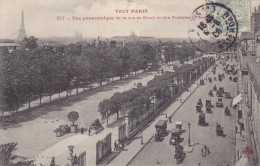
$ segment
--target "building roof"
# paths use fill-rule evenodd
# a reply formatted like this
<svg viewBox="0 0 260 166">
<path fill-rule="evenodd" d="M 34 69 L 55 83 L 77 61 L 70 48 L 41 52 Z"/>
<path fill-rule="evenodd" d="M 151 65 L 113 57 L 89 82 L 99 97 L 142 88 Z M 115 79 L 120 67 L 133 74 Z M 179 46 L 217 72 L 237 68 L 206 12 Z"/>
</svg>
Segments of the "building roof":
<svg viewBox="0 0 260 166">
<path fill-rule="evenodd" d="M 0 43 L 0 47 L 21 47 L 21 45 L 16 43 Z"/>
<path fill-rule="evenodd" d="M 254 34 L 250 32 L 242 32 L 241 36 L 241 40 L 250 39 L 254 39 Z"/>
</svg>

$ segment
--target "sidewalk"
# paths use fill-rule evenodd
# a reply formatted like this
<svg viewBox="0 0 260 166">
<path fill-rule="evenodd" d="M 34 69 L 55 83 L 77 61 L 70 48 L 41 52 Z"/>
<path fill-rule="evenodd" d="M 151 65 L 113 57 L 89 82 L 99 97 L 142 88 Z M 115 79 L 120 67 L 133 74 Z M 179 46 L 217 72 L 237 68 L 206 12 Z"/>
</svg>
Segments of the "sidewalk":
<svg viewBox="0 0 260 166">
<path fill-rule="evenodd" d="M 86 150 L 86 163 L 89 165 L 96 165 L 96 142 L 104 138 L 108 133 L 112 132 L 112 143 L 118 139 L 118 127 L 110 128 L 104 125 L 105 129 L 96 135 L 96 134 L 89 136 L 84 133 L 83 135 L 79 134 L 74 135 L 63 140 L 57 143 L 51 147 L 45 150 L 35 158 L 36 162 L 35 162 L 37 166 L 41 164 L 46 165 L 44 166 L 50 165 L 51 158 L 54 157 L 57 164 L 61 166 L 66 166 L 68 162 L 67 157 L 69 154 L 68 146 L 71 145 L 75 146 L 74 150 L 74 154 L 78 155 Z M 132 142 L 123 149 L 120 153 L 110 164 L 113 165 L 126 165 L 141 149 L 145 144 L 141 145 L 141 139 L 140 134 L 135 137 Z M 143 131 L 143 143 L 147 143 L 154 134 L 154 126 L 158 119 L 166 119 L 165 114 L 162 114 L 148 127 Z M 176 100 L 167 110 L 168 115 L 172 115 L 182 104 L 179 100 Z M 191 92 L 184 92 L 181 97 L 183 102 L 197 89 L 198 85 L 198 80 L 191 88 Z M 211 72 L 208 71 L 203 74 L 203 79 Z M 112 152 L 114 149 L 113 144 L 112 146 Z"/>
<path fill-rule="evenodd" d="M 155 127 L 154 127 L 158 120 L 163 119 L 167 120 L 165 114 L 162 114 L 154 120 L 143 132 L 143 140 L 144 144 L 141 144 L 141 134 L 140 134 L 135 137 L 133 142 L 131 142 L 131 144 L 125 147 L 123 151 L 112 161 L 107 165 L 115 166 L 128 165 L 133 158 L 140 152 L 145 145 L 145 144 L 149 143 L 150 140 L 153 136 L 155 132 Z M 194 93 L 198 86 L 198 80 L 196 83 L 192 85 L 191 90 L 191 92 L 187 92 L 185 91 L 181 96 L 183 102 L 181 104 L 180 100 L 175 101 L 168 109 L 167 107 L 167 112 L 168 116 L 170 116 L 176 112 L 179 108 L 188 98 L 192 93 Z M 208 71 L 203 74 L 202 78 L 205 78 L 210 72 Z"/>
<path fill-rule="evenodd" d="M 242 151 L 246 146 L 247 145 L 245 137 L 245 131 L 241 131 L 243 132 L 241 134 L 239 130 L 239 125 L 236 121 L 236 126 L 238 127 L 238 131 L 236 135 L 236 158 L 235 156 L 236 162 L 236 166 L 245 166 L 247 162 L 247 158 L 244 158 L 241 153 Z M 243 83 L 242 76 L 241 72 L 239 72 L 238 81 L 238 94 L 241 93 L 243 94 Z M 246 116 L 246 112 L 244 108 L 245 108 L 244 106 L 245 104 L 243 100 L 242 103 L 240 103 L 241 106 L 243 111 L 242 115 L 243 117 L 243 121 L 245 125 L 244 117 Z M 236 119 L 238 119 L 238 115 L 236 112 Z M 245 130 L 247 130 L 246 128 L 246 124 L 245 126 Z"/>
</svg>

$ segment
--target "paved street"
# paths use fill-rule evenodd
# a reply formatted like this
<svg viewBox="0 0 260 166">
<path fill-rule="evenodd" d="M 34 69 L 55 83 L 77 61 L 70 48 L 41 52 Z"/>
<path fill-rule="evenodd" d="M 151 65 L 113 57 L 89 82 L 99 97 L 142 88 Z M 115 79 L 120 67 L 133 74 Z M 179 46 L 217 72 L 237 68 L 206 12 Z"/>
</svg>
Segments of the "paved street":
<svg viewBox="0 0 260 166">
<path fill-rule="evenodd" d="M 237 84 L 228 80 L 226 77 L 222 82 L 216 81 L 218 82 L 213 81 L 213 83 L 206 82 L 206 85 L 200 87 L 195 91 L 175 114 L 174 114 L 172 119 L 173 123 L 169 124 L 167 129 L 170 130 L 175 127 L 175 121 L 183 121 L 183 129 L 186 131 L 180 136 L 185 139 L 181 144 L 184 148 L 187 143 L 188 139 L 188 123 L 191 122 L 191 142 L 195 143 L 195 145 L 192 153 L 187 153 L 185 159 L 180 165 L 199 165 L 203 166 L 216 165 L 235 165 L 235 140 L 235 120 L 234 111 L 230 106 L 231 99 L 227 99 L 223 98 L 224 106 L 229 106 L 232 116 L 226 116 L 224 113 L 224 108 L 213 108 L 213 113 L 206 113 L 206 121 L 210 125 L 204 127 L 198 126 L 198 113 L 196 113 L 195 108 L 197 101 L 201 98 L 205 106 L 205 100 L 208 95 L 208 91 L 214 87 L 215 83 L 218 87 L 223 86 L 225 90 L 229 90 L 231 92 L 231 96 L 234 97 L 237 92 Z M 175 149 L 173 145 L 169 145 L 170 134 L 161 142 L 155 142 L 153 138 L 145 147 L 128 165 L 175 165 L 176 162 L 174 158 Z M 215 130 L 217 121 L 224 129 L 224 137 L 220 136 L 216 136 Z M 208 146 L 211 152 L 208 156 L 202 157 L 201 150 L 205 143 Z M 211 97 L 212 103 L 214 106 L 218 97 Z M 218 68 L 216 74 L 224 72 Z M 203 107 L 203 112 L 205 112 L 205 107 Z M 210 77 L 213 77 L 213 74 L 210 74 Z"/>
<path fill-rule="evenodd" d="M 96 144 L 97 140 L 100 140 L 104 138 L 107 134 L 111 132 L 112 134 L 112 143 L 116 140 L 118 139 L 118 128 L 114 126 L 115 127 L 110 126 L 100 133 L 96 135 L 89 136 L 85 134 L 84 135 L 78 134 L 65 139 L 46 149 L 36 157 L 37 161 L 36 163 L 40 163 L 48 165 L 50 162 L 50 158 L 51 156 L 55 156 L 55 161 L 61 165 L 65 165 L 67 162 L 67 160 L 63 160 L 68 156 L 68 145 L 73 145 L 75 146 L 74 151 L 75 154 L 78 154 L 84 151 L 87 151 L 86 160 L 89 165 L 95 165 L 96 163 Z M 126 146 L 124 150 L 118 155 L 116 159 L 112 161 L 111 165 L 126 165 L 133 157 L 142 147 L 144 145 L 140 145 L 140 141 L 139 136 L 137 136 L 130 145 Z M 150 131 L 154 129 L 150 127 L 148 127 L 144 132 L 144 142 L 148 139 L 150 139 L 153 134 L 154 133 Z M 182 104 L 178 101 L 173 104 L 170 108 L 172 107 L 176 108 Z M 182 96 L 183 100 L 189 96 L 191 92 L 185 92 Z M 192 92 L 197 86 L 197 84 L 193 84 L 192 88 Z M 165 118 L 165 115 L 161 115 L 164 116 Z M 206 72 L 205 75 L 207 74 Z"/>
</svg>

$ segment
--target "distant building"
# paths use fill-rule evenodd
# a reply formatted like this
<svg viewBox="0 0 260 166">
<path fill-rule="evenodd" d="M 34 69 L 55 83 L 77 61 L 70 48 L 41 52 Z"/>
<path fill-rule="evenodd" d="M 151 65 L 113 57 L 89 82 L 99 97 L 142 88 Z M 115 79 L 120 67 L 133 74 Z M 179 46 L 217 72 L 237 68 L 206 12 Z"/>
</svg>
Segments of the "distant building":
<svg viewBox="0 0 260 166">
<path fill-rule="evenodd" d="M 251 16 L 251 33 L 255 34 L 256 33 L 260 30 L 260 20 L 259 22 L 260 18 L 260 6 L 257 7 L 256 6 Z"/>
<path fill-rule="evenodd" d="M 17 41 L 21 42 L 19 41 L 23 41 L 24 38 L 27 37 L 27 36 L 24 23 L 24 12 L 22 11 L 21 21 L 21 25 L 19 33 L 17 40 Z"/>
<path fill-rule="evenodd" d="M 140 41 L 152 42 L 157 41 L 157 39 L 152 37 L 140 36 L 136 36 L 133 31 L 129 36 L 115 36 L 111 38 L 113 41 L 117 41 L 119 43 L 123 46 L 128 43 L 130 43 Z"/>
<path fill-rule="evenodd" d="M 6 50 L 10 53 L 12 53 L 14 50 L 19 49 L 21 48 L 21 45 L 13 42 L 11 43 L 0 43 L 0 49 L 1 51 L 5 49 L 8 49 Z"/>
</svg>

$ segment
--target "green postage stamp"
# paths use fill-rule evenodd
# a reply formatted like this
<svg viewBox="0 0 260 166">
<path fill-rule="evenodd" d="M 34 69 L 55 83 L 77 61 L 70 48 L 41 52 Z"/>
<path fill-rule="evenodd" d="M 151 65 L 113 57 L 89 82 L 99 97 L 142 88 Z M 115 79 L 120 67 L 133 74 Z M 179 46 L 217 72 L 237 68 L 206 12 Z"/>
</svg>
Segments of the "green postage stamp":
<svg viewBox="0 0 260 166">
<path fill-rule="evenodd" d="M 250 29 L 250 22 L 251 4 L 251 0 L 216 0 L 213 2 L 217 2 L 222 4 L 226 6 L 231 9 L 236 17 L 236 18 L 238 22 L 239 31 L 249 31 Z"/>
</svg>

